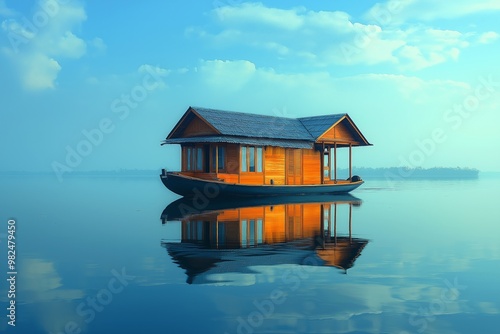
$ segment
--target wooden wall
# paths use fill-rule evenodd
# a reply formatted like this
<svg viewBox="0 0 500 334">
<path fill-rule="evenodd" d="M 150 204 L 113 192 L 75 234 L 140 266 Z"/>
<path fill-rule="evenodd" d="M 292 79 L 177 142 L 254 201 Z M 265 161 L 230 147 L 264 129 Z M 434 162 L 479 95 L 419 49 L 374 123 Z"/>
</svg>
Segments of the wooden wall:
<svg viewBox="0 0 500 334">
<path fill-rule="evenodd" d="M 240 146 L 236 144 L 227 144 L 226 147 L 226 173 L 229 174 L 239 174 L 240 168 Z"/>
<path fill-rule="evenodd" d="M 263 184 L 264 180 L 264 173 L 252 172 L 241 172 L 240 177 L 240 183 L 243 184 Z"/>
<path fill-rule="evenodd" d="M 324 140 L 328 141 L 338 140 L 347 142 L 356 141 L 348 127 L 347 128 L 346 124 L 348 121 L 344 119 L 344 120 L 331 129 L 318 139 L 320 141 Z"/>
<path fill-rule="evenodd" d="M 285 149 L 280 147 L 266 147 L 264 154 L 264 158 L 265 184 L 270 184 L 272 179 L 275 185 L 281 185 L 285 184 Z"/>
<path fill-rule="evenodd" d="M 217 174 L 217 178 L 225 182 L 230 183 L 236 183 L 236 185 L 239 181 L 239 175 L 237 174 L 219 173 Z"/>
<path fill-rule="evenodd" d="M 219 179 L 229 183 L 252 184 L 271 184 L 271 179 L 275 185 L 294 184 L 321 184 L 321 155 L 319 151 L 306 149 L 287 149 L 279 147 L 266 147 L 264 150 L 263 172 L 240 172 L 240 146 L 236 144 L 226 144 L 226 151 L 225 172 L 215 173 L 189 172 L 185 171 L 186 165 L 186 160 L 184 146 L 182 152 L 182 166 L 183 174 L 208 179 Z M 212 168 L 212 163 L 210 160 L 210 168 Z"/>
<path fill-rule="evenodd" d="M 303 169 L 302 167 L 303 175 L 303 184 L 321 184 L 321 156 L 319 151 L 312 150 L 308 150 L 304 149 L 302 153 L 302 159 Z"/>
<path fill-rule="evenodd" d="M 198 136 L 216 134 L 216 131 L 204 122 L 204 121 L 197 117 L 195 117 L 186 127 L 183 132 L 181 136 L 183 137 L 187 137 Z"/>
<path fill-rule="evenodd" d="M 285 171 L 286 173 L 286 184 L 291 185 L 299 185 L 303 184 L 302 177 L 303 176 L 302 171 L 303 168 L 302 163 L 302 154 L 303 150 L 299 149 L 286 149 L 286 157 L 285 161 L 286 167 Z"/>
</svg>

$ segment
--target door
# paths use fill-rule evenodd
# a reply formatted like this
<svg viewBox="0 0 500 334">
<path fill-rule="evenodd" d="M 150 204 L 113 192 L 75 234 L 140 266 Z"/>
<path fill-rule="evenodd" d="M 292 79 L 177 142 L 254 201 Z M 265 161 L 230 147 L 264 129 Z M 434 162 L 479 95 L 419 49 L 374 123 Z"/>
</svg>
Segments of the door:
<svg viewBox="0 0 500 334">
<path fill-rule="evenodd" d="M 292 185 L 297 185 L 302 184 L 302 151 L 299 149 L 286 149 L 286 176 L 287 184 Z"/>
</svg>

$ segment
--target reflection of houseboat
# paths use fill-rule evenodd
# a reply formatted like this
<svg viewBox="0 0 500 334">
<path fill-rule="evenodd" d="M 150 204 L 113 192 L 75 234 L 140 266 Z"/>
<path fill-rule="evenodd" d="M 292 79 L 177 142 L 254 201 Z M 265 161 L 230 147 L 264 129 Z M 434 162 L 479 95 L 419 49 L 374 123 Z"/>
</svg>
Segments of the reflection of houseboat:
<svg viewBox="0 0 500 334">
<path fill-rule="evenodd" d="M 182 163 L 181 172 L 170 172 L 162 171 L 161 181 L 173 192 L 186 196 L 193 195 L 198 191 L 209 191 L 222 195 L 238 196 L 343 193 L 351 191 L 363 183 L 359 176 L 352 176 L 352 147 L 371 145 L 362 134 L 347 113 L 294 119 L 190 107 L 175 126 L 162 144 L 181 144 Z M 337 179 L 337 150 L 341 148 L 347 148 L 349 152 L 349 177 L 345 180 Z"/>
<path fill-rule="evenodd" d="M 369 240 L 352 237 L 352 207 L 361 205 L 361 200 L 347 194 L 338 196 L 330 196 L 302 197 L 303 203 L 284 203 L 278 198 L 264 205 L 254 200 L 247 203 L 243 201 L 233 202 L 213 202 L 202 209 L 185 210 L 194 205 L 188 197 L 171 203 L 162 214 L 162 222 L 181 220 L 181 242 L 161 242 L 178 265 L 185 270 L 188 277 L 188 283 L 216 283 L 229 273 L 252 273 L 253 266 L 269 266 L 286 264 L 326 266 L 336 267 L 346 271 L 353 266 L 354 262 Z M 341 206 L 344 211 L 345 219 L 349 229 L 347 234 L 337 235 L 337 211 Z"/>
</svg>

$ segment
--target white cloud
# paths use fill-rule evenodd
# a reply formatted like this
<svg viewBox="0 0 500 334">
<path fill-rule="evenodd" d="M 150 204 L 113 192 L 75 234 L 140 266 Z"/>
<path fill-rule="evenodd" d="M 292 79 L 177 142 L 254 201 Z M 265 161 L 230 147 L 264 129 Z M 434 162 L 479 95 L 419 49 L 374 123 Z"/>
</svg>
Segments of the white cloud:
<svg viewBox="0 0 500 334">
<path fill-rule="evenodd" d="M 475 1 L 465 0 L 443 1 L 427 0 L 389 0 L 382 3 L 378 3 L 365 13 L 365 18 L 386 25 L 390 25 L 411 20 L 428 21 L 439 19 L 452 19 L 474 14 L 487 12 L 490 13 L 500 10 L 500 2 L 497 0 L 479 0 Z"/>
<path fill-rule="evenodd" d="M 262 3 L 244 3 L 236 6 L 224 6 L 216 8 L 213 12 L 219 21 L 225 24 L 238 25 L 242 24 L 243 25 L 247 24 L 252 25 L 274 27 L 289 30 L 295 30 L 299 28 L 303 25 L 303 18 L 298 14 L 305 9 L 293 9 L 289 10 L 265 7 Z"/>
<path fill-rule="evenodd" d="M 61 68 L 60 64 L 55 60 L 43 54 L 40 53 L 34 54 L 23 56 L 19 60 L 24 71 L 23 80 L 25 87 L 35 90 L 47 88 L 55 88 L 55 81 Z"/>
<path fill-rule="evenodd" d="M 491 43 L 495 41 L 499 38 L 500 35 L 497 33 L 493 31 L 489 31 L 482 34 L 480 36 L 478 40 L 479 43 L 483 44 L 487 44 Z"/>
<path fill-rule="evenodd" d="M 103 39 L 97 37 L 88 42 L 89 46 L 93 47 L 97 52 L 105 52 L 107 48 L 107 46 L 103 40 Z"/>
<path fill-rule="evenodd" d="M 71 2 L 63 4 L 59 2 L 50 0 L 41 0 L 33 9 L 33 15 L 25 16 L 17 12 L 14 18 L 4 20 L 1 25 L 10 42 L 10 48 L 3 47 L 2 52 L 13 64 L 18 71 L 21 81 L 26 89 L 38 90 L 55 88 L 55 82 L 61 69 L 59 61 L 65 58 L 78 59 L 86 53 L 87 43 L 72 32 L 76 28 L 86 19 L 86 14 L 82 4 L 78 2 Z M 32 18 L 31 22 L 28 18 Z"/>
<path fill-rule="evenodd" d="M 70 58 L 79 58 L 86 53 L 86 43 L 81 39 L 77 37 L 70 31 L 67 31 L 51 44 L 50 51 L 51 52 L 47 52 L 56 56 L 60 56 Z"/>
<path fill-rule="evenodd" d="M 246 3 L 241 5 L 220 7 L 213 10 L 213 17 L 220 28 L 215 32 L 193 27 L 188 28 L 187 32 L 194 32 L 201 38 L 207 39 L 220 46 L 244 45 L 251 48 L 255 48 L 270 52 L 281 58 L 288 59 L 297 58 L 301 61 L 310 61 L 313 66 L 391 64 L 399 71 L 414 71 L 437 65 L 449 61 L 456 61 L 463 50 L 478 42 L 473 33 L 468 33 L 447 29 L 438 29 L 422 25 L 404 26 L 386 24 L 390 19 L 375 21 L 369 19 L 369 23 L 355 22 L 348 13 L 337 11 L 313 11 L 302 8 L 282 9 L 266 7 L 261 4 Z M 496 37 L 492 31 L 479 38 L 482 43 L 493 41 Z M 401 13 L 412 1 L 400 2 L 398 9 Z"/>
<path fill-rule="evenodd" d="M 255 65 L 251 62 L 244 60 L 233 61 L 215 60 L 211 60 L 209 61 L 204 61 L 199 68 L 206 82 L 210 88 L 217 89 L 223 88 L 229 91 L 233 91 L 239 89 L 252 78 L 256 71 Z"/>
<path fill-rule="evenodd" d="M 468 37 L 458 31 L 425 28 L 421 29 L 414 29 L 406 31 L 405 43 L 403 47 L 395 53 L 399 60 L 399 68 L 403 70 L 418 70 L 429 67 L 452 60 L 457 60 L 460 54 L 460 50 L 469 47 L 470 43 L 467 40 Z"/>
</svg>

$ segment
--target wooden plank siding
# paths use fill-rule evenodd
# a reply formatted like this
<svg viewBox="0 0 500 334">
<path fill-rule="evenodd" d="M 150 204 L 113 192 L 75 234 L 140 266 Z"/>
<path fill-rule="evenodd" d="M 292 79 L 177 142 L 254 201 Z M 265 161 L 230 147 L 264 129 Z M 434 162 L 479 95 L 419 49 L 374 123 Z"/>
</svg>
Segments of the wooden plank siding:
<svg viewBox="0 0 500 334">
<path fill-rule="evenodd" d="M 302 162 L 303 184 L 321 184 L 321 155 L 319 151 L 311 150 L 306 150 L 304 149 L 302 153 Z"/>
<path fill-rule="evenodd" d="M 299 149 L 286 149 L 285 159 L 286 163 L 286 167 L 285 171 L 286 177 L 286 184 L 291 185 L 299 185 L 303 184 L 302 175 L 302 154 L 303 150 Z"/>
<path fill-rule="evenodd" d="M 346 125 L 345 122 L 349 122 L 345 119 L 339 123 L 335 126 L 326 132 L 319 138 L 318 137 L 318 141 L 327 141 L 332 142 L 336 141 L 345 142 L 356 142 L 356 140 L 353 136 L 351 132 Z"/>
<path fill-rule="evenodd" d="M 285 185 L 285 149 L 280 147 L 266 147 L 264 155 L 264 169 L 265 173 L 264 180 L 264 184 L 271 184 L 271 179 L 275 185 Z"/>
<path fill-rule="evenodd" d="M 262 185 L 264 181 L 264 174 L 263 172 L 257 173 L 259 172 L 241 172 L 239 177 L 241 185 L 242 184 L 258 184 Z"/>
<path fill-rule="evenodd" d="M 241 172 L 241 147 L 237 144 L 219 144 L 219 147 L 225 147 L 226 152 L 224 164 L 226 169 L 216 173 L 213 169 L 212 152 L 209 157 L 205 157 L 205 145 L 196 145 L 188 146 L 194 149 L 199 147 L 203 147 L 203 166 L 205 166 L 205 159 L 209 159 L 210 173 L 199 171 L 187 171 L 187 161 L 186 154 L 188 145 L 182 145 L 182 174 L 209 180 L 219 180 L 230 183 L 249 184 L 270 184 L 273 179 L 273 184 L 279 185 L 321 184 L 321 155 L 319 151 L 306 149 L 287 149 L 279 147 L 266 147 L 263 151 L 263 172 Z M 211 153 L 216 144 L 211 144 L 209 151 Z"/>
<path fill-rule="evenodd" d="M 240 146 L 236 144 L 227 144 L 226 147 L 226 173 L 229 174 L 233 174 L 237 176 L 238 176 L 240 169 Z"/>
<path fill-rule="evenodd" d="M 217 173 L 217 177 L 218 179 L 228 183 L 235 183 L 235 184 L 239 183 L 239 175 L 237 174 L 219 173 Z"/>
<path fill-rule="evenodd" d="M 217 134 L 217 132 L 204 121 L 199 118 L 200 117 L 195 117 L 186 127 L 183 132 L 182 131 L 181 137 L 190 137 L 197 136 L 210 135 Z"/>
</svg>

